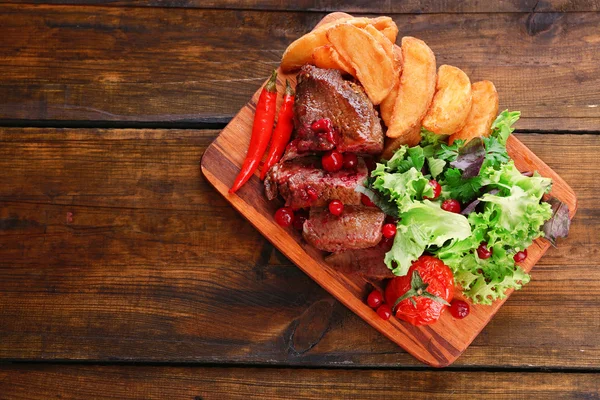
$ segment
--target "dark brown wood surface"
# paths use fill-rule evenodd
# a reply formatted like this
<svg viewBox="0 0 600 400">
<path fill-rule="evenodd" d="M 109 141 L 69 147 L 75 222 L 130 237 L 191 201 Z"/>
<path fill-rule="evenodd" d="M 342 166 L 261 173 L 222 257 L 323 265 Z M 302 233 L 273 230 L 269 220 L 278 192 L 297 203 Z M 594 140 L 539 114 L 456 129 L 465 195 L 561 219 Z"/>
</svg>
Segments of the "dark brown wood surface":
<svg viewBox="0 0 600 400">
<path fill-rule="evenodd" d="M 153 361 L 340 366 L 411 366 L 419 363 L 343 307 L 282 256 L 213 190 L 200 174 L 198 163 L 204 150 L 218 132 L 202 130 L 169 130 L 25 129 L 13 128 L 0 131 L 0 200 L 2 204 L 0 243 L 2 250 L 0 297 L 0 360 L 32 360 Z M 597 334 L 597 310 L 600 305 L 600 272 L 598 257 L 600 221 L 594 185 L 600 170 L 595 160 L 600 152 L 600 136 L 525 134 L 518 137 L 572 185 L 580 200 L 570 239 L 562 241 L 558 249 L 551 249 L 534 269 L 532 283 L 512 297 L 455 365 L 482 366 L 599 368 L 600 338 Z"/>
<path fill-rule="evenodd" d="M 313 399 L 318 398 L 341 399 L 358 399 L 407 398 L 413 400 L 491 399 L 500 400 L 529 399 L 597 399 L 600 385 L 596 375 L 581 373 L 458 372 L 442 371 L 347 370 L 240 368 L 137 367 L 55 366 L 50 365 L 30 366 L 15 365 L 11 366 L 0 366 L 0 392 L 13 394 L 10 399 L 44 400 L 57 398 L 65 400 L 84 399 L 90 398 L 100 400 L 131 398 L 144 399 L 197 400 L 246 399 L 250 398 L 273 399 Z"/>
<path fill-rule="evenodd" d="M 491 398 L 598 398 L 600 365 L 600 234 L 600 210 L 597 206 L 600 146 L 600 35 L 600 5 L 597 0 L 417 1 L 353 1 L 225 0 L 128 1 L 68 0 L 26 1 L 0 1 L 0 399 L 154 398 L 158 399 L 267 398 Z M 533 279 L 525 289 L 514 294 L 459 360 L 447 372 L 427 369 L 332 298 L 277 251 L 214 191 L 201 175 L 198 163 L 205 149 L 274 68 L 287 44 L 313 27 L 327 12 L 335 10 L 392 15 L 402 34 L 424 38 L 436 52 L 438 63 L 456 64 L 475 78 L 492 79 L 500 90 L 501 107 L 522 110 L 519 138 L 574 188 L 580 204 L 569 238 L 547 253 L 533 270 Z"/>
<path fill-rule="evenodd" d="M 96 6 L 0 4 L 0 93 L 0 119 L 24 121 L 89 121 L 173 123 L 226 122 L 240 109 L 277 64 L 287 44 L 310 29 L 324 16 L 324 12 L 242 10 Z M 600 43 L 597 28 L 600 23 L 600 14 L 595 12 L 517 13 L 485 13 L 473 13 L 393 14 L 402 35 L 413 35 L 426 40 L 436 53 L 438 64 L 449 63 L 463 68 L 473 80 L 490 79 L 498 86 L 502 108 L 520 109 L 524 116 L 520 129 L 556 131 L 595 131 L 600 121 L 599 85 Z M 581 10 L 589 10 L 594 3 L 581 3 Z M 580 5 L 570 7 L 579 11 Z"/>
<path fill-rule="evenodd" d="M 494 1 L 462 0 L 426 1 L 412 0 L 377 2 L 370 0 L 353 0 L 341 2 L 334 0 L 187 0 L 173 0 L 169 1 L 161 0 L 2 0 L 0 3 L 39 4 L 96 5 L 190 8 L 205 8 L 284 11 L 323 12 L 344 11 L 350 13 L 376 13 L 381 14 L 404 13 L 410 14 L 431 13 L 486 13 L 509 12 L 565 12 L 600 11 L 600 2 L 596 0 L 583 0 L 579 1 L 567 0 L 510 0 Z"/>
</svg>

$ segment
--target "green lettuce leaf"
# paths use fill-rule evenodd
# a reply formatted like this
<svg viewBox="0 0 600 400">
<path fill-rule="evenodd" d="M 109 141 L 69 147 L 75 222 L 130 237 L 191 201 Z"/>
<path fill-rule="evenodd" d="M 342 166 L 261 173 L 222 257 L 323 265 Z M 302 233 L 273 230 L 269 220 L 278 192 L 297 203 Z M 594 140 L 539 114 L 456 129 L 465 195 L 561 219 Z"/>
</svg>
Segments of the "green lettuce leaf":
<svg viewBox="0 0 600 400">
<path fill-rule="evenodd" d="M 376 178 L 373 183 L 373 187 L 397 203 L 400 213 L 409 209 L 412 204 L 416 199 L 420 199 L 424 196 L 433 197 L 433 188 L 428 183 L 429 180 L 419 171 L 412 167 L 406 172 L 389 173 L 378 168 L 372 172 L 372 176 Z"/>
<path fill-rule="evenodd" d="M 515 124 L 520 117 L 521 113 L 518 111 L 508 112 L 510 111 L 506 110 L 501 112 L 491 126 L 492 136 L 496 137 L 501 144 L 505 145 L 508 138 L 513 131 L 512 125 Z"/>
<path fill-rule="evenodd" d="M 441 209 L 439 204 L 425 200 L 421 202 L 414 202 L 410 208 L 400 215 L 400 220 L 397 225 L 397 231 L 392 248 L 385 256 L 385 262 L 395 275 L 405 275 L 413 262 L 430 246 L 441 247 L 448 241 L 454 241 L 466 239 L 471 235 L 471 229 L 466 217 L 459 214 L 448 212 Z"/>
</svg>

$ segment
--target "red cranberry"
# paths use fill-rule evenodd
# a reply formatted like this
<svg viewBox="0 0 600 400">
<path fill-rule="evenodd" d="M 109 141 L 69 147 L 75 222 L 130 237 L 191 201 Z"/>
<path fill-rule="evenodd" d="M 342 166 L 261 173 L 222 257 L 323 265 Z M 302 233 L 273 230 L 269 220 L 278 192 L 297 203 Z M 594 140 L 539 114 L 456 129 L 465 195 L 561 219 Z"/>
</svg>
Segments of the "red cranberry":
<svg viewBox="0 0 600 400">
<path fill-rule="evenodd" d="M 327 133 L 333 131 L 333 126 L 330 120 L 325 118 L 324 119 L 320 119 L 315 121 L 311 124 L 311 130 L 316 133 Z"/>
<path fill-rule="evenodd" d="M 525 250 L 517 252 L 514 256 L 513 258 L 515 262 L 519 263 L 524 261 L 527 257 L 527 251 L 525 248 Z"/>
<path fill-rule="evenodd" d="M 363 205 L 368 206 L 375 206 L 375 204 L 371 201 L 369 197 L 363 194 L 361 194 L 361 201 Z"/>
<path fill-rule="evenodd" d="M 305 210 L 301 209 L 297 211 L 296 212 L 294 217 L 293 226 L 296 230 L 302 231 L 303 229 L 304 222 L 305 222 L 308 216 L 308 214 Z"/>
<path fill-rule="evenodd" d="M 355 169 L 358 163 L 358 159 L 355 153 L 344 153 L 343 158 L 343 167 L 346 169 Z"/>
<path fill-rule="evenodd" d="M 367 300 L 367 304 L 372 308 L 375 309 L 379 307 L 383 302 L 383 297 L 382 293 L 378 290 L 373 290 L 368 296 Z"/>
<path fill-rule="evenodd" d="M 487 259 L 491 257 L 492 255 L 492 249 L 488 249 L 487 244 L 488 243 L 483 243 L 477 248 L 477 252 L 480 259 Z"/>
<path fill-rule="evenodd" d="M 452 316 L 458 319 L 462 319 L 469 315 L 470 310 L 470 307 L 468 303 L 464 301 L 460 300 L 455 300 L 451 302 L 450 311 Z"/>
<path fill-rule="evenodd" d="M 281 226 L 286 227 L 291 226 L 294 220 L 294 214 L 293 210 L 289 207 L 283 207 L 279 209 L 278 209 L 275 214 L 275 221 Z"/>
<path fill-rule="evenodd" d="M 337 200 L 332 200 L 329 204 L 328 206 L 330 213 L 336 216 L 338 216 L 342 214 L 344 207 L 343 203 L 341 201 Z"/>
<path fill-rule="evenodd" d="M 396 225 L 391 223 L 386 223 L 388 224 L 384 224 L 382 228 L 382 235 L 386 238 L 393 238 L 396 234 Z"/>
<path fill-rule="evenodd" d="M 433 200 L 437 199 L 441 193 L 441 187 L 437 181 L 435 180 L 431 180 L 427 183 L 433 188 L 433 197 L 429 197 L 425 196 L 423 197 L 424 199 Z"/>
<path fill-rule="evenodd" d="M 384 320 L 389 320 L 391 316 L 391 310 L 390 306 L 386 304 L 382 304 L 382 305 L 378 307 L 376 311 L 380 318 L 382 318 Z"/>
<path fill-rule="evenodd" d="M 334 172 L 338 171 L 342 168 L 343 164 L 343 158 L 342 154 L 335 150 L 333 150 L 326 153 L 322 158 L 322 165 L 324 170 L 328 172 Z"/>
<path fill-rule="evenodd" d="M 443 201 L 441 207 L 443 210 L 454 213 L 460 213 L 461 211 L 461 206 L 459 202 L 457 200 L 453 199 L 446 199 L 448 200 Z"/>
</svg>

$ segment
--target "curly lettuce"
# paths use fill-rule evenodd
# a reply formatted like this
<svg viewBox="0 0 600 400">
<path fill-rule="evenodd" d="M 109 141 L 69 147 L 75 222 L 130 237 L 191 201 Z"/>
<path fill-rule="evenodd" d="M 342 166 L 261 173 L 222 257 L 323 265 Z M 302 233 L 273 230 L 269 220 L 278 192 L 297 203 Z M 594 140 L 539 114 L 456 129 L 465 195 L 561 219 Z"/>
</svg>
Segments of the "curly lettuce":
<svg viewBox="0 0 600 400">
<path fill-rule="evenodd" d="M 529 275 L 513 261 L 514 254 L 530 246 L 533 240 L 544 235 L 542 226 L 564 235 L 564 212 L 558 213 L 557 223 L 546 222 L 553 216 L 553 208 L 541 199 L 550 190 L 551 180 L 536 173 L 527 176 L 518 171 L 506 150 L 506 143 L 521 113 L 503 111 L 493 123 L 490 136 L 473 141 L 468 145 L 458 139 L 451 145 L 446 144 L 446 137 L 422 129 L 422 140 L 419 146 L 399 148 L 390 160 L 381 162 L 372 173 L 367 186 L 389 201 L 388 205 L 398 209 L 397 232 L 391 250 L 385 255 L 385 264 L 397 275 L 405 275 L 412 262 L 425 252 L 433 254 L 442 260 L 453 270 L 456 282 L 462 286 L 465 295 L 476 303 L 491 304 L 494 300 L 504 298 L 507 290 L 520 288 L 530 280 Z M 440 206 L 441 201 L 452 198 L 465 204 L 472 203 L 467 216 L 444 211 Z M 433 197 L 433 190 L 428 181 L 435 178 L 442 186 L 442 194 L 437 201 L 426 200 Z M 484 242 L 493 253 L 489 259 L 480 259 L 476 250 Z"/>
</svg>

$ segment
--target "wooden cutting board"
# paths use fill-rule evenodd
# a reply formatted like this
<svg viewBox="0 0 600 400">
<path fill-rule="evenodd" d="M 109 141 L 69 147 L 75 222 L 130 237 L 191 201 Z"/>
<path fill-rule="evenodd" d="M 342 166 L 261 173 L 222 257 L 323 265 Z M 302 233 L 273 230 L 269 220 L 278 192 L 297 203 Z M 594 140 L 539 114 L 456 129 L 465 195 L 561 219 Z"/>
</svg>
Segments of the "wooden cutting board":
<svg viewBox="0 0 600 400">
<path fill-rule="evenodd" d="M 462 320 L 455 319 L 446 311 L 437 323 L 429 326 L 416 327 L 394 318 L 384 322 L 365 302 L 369 289 L 373 287 L 363 278 L 338 272 L 324 262 L 324 253 L 303 242 L 301 234 L 292 228 L 283 228 L 274 222 L 273 214 L 283 204 L 279 201 L 269 202 L 264 195 L 264 189 L 257 172 L 234 196 L 227 193 L 239 171 L 249 145 L 256 102 L 260 92 L 260 88 L 252 98 L 230 122 L 204 153 L 201 163 L 202 172 L 209 182 L 278 249 L 314 280 L 342 303 L 391 340 L 423 362 L 436 367 L 447 366 L 457 359 L 475 338 L 507 299 L 496 301 L 490 306 L 472 304 L 470 316 Z M 569 206 L 571 219 L 576 212 L 577 202 L 575 194 L 568 184 L 515 137 L 511 136 L 507 144 L 508 151 L 520 171 L 537 171 L 543 176 L 552 178 L 553 185 L 551 194 Z M 528 249 L 528 259 L 521 265 L 528 273 L 551 245 L 546 241 L 538 238 Z M 286 78 L 295 83 L 295 76 L 285 75 L 280 70 L 277 84 L 279 93 L 283 93 Z M 332 13 L 325 17 L 320 24 L 332 21 L 349 15 L 342 13 Z M 455 297 L 462 298 L 458 290 Z"/>
</svg>

